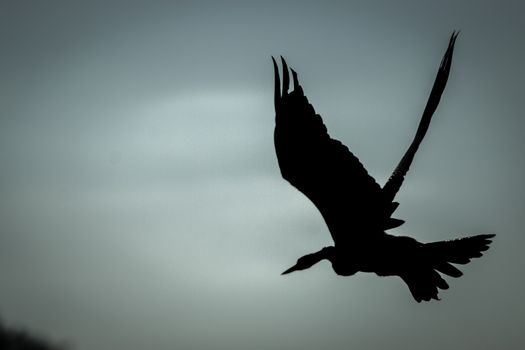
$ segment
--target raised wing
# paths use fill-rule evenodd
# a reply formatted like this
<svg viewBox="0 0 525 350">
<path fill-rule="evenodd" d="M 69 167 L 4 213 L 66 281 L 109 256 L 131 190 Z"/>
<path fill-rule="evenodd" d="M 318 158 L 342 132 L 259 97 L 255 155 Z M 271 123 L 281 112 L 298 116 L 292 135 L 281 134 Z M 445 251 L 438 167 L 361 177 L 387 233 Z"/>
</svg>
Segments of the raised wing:
<svg viewBox="0 0 525 350">
<path fill-rule="evenodd" d="M 382 189 L 368 173 L 358 159 L 341 142 L 330 137 L 322 120 L 308 101 L 298 81 L 297 74 L 292 69 L 294 90 L 288 94 L 290 80 L 286 62 L 282 58 L 283 72 L 283 91 L 280 90 L 280 80 L 277 64 L 273 58 L 275 73 L 275 100 L 276 122 L 274 139 L 277 157 L 282 176 L 312 201 L 322 214 L 329 228 L 336 245 L 343 244 L 349 238 L 359 234 L 382 233 L 392 210 L 392 204 L 384 199 Z"/>
<path fill-rule="evenodd" d="M 387 200 L 393 201 L 403 182 L 419 146 L 427 131 L 433 115 L 438 105 L 447 82 L 451 66 L 454 47 L 458 32 L 453 32 L 451 36 L 447 50 L 443 57 L 433 86 L 422 116 L 415 136 L 410 146 L 386 183 L 382 189 Z"/>
</svg>

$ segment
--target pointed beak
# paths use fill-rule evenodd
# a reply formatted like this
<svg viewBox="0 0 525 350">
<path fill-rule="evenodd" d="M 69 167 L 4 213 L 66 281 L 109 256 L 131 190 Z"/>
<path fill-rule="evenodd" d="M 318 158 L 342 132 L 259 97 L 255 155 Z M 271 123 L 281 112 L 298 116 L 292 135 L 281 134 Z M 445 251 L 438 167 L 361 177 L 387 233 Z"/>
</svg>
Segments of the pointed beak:
<svg viewBox="0 0 525 350">
<path fill-rule="evenodd" d="M 295 265 L 291 267 L 285 271 L 280 274 L 283 275 L 288 274 L 290 273 L 298 270 L 300 269 L 296 266 L 298 265 Z"/>
</svg>

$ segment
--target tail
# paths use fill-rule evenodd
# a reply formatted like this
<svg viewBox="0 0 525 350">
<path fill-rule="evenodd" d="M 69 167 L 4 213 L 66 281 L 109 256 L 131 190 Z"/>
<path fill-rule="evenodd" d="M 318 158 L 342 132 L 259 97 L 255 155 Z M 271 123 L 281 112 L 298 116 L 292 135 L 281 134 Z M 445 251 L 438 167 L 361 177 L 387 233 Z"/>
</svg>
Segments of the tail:
<svg viewBox="0 0 525 350">
<path fill-rule="evenodd" d="M 452 277 L 457 278 L 464 274 L 452 264 L 459 264 L 463 265 L 469 263 L 472 258 L 477 258 L 482 256 L 482 252 L 487 251 L 494 235 L 495 234 L 484 234 L 447 241 L 442 241 L 423 244 L 420 249 L 421 254 L 418 258 L 418 264 L 401 276 L 409 288 L 413 296 L 417 302 L 423 301 L 428 301 L 432 299 L 439 300 L 438 295 L 438 288 L 444 290 L 449 288 L 447 282 L 443 279 L 439 273 Z"/>
</svg>

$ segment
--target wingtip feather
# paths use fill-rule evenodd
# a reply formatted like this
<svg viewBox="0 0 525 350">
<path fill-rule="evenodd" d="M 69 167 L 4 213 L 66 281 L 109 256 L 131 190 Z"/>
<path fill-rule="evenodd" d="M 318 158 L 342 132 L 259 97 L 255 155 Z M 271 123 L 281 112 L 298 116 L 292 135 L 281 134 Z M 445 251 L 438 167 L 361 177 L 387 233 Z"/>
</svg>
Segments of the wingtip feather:
<svg viewBox="0 0 525 350">
<path fill-rule="evenodd" d="M 289 71 L 288 66 L 283 56 L 280 56 L 281 58 L 283 69 L 283 94 L 285 95 L 288 93 L 290 80 L 289 77 Z"/>
<path fill-rule="evenodd" d="M 277 113 L 278 108 L 279 108 L 281 96 L 280 87 L 280 79 L 278 67 L 277 63 L 274 57 L 272 55 L 272 59 L 274 68 L 274 106 Z"/>
</svg>

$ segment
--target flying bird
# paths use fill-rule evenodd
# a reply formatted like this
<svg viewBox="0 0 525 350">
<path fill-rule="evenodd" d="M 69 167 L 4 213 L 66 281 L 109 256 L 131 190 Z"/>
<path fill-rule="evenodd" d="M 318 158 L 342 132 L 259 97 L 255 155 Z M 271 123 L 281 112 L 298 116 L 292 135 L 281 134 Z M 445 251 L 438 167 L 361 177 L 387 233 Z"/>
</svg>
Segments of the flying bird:
<svg viewBox="0 0 525 350">
<path fill-rule="evenodd" d="M 385 185 L 381 187 L 368 173 L 355 155 L 339 141 L 330 137 L 320 115 L 316 113 L 303 91 L 296 72 L 292 69 L 293 91 L 289 92 L 290 78 L 288 65 L 282 56 L 282 92 L 278 66 L 273 56 L 275 79 L 275 119 L 274 142 L 279 167 L 282 177 L 305 195 L 317 207 L 329 229 L 334 245 L 323 248 L 319 251 L 299 258 L 296 264 L 281 274 L 285 274 L 309 268 L 323 259 L 328 259 L 335 273 L 344 276 L 349 276 L 359 272 L 375 273 L 379 276 L 398 276 L 405 282 L 416 301 L 439 300 L 438 291 L 448 289 L 448 285 L 441 275 L 459 278 L 463 273 L 453 264 L 468 264 L 472 258 L 480 257 L 489 247 L 494 234 L 483 234 L 445 241 L 422 243 L 411 237 L 393 235 L 385 232 L 404 224 L 403 220 L 391 217 L 399 204 L 394 199 L 402 184 L 418 148 L 424 137 L 444 90 L 450 71 L 454 47 L 458 32 L 453 32 L 442 60 L 414 139 Z"/>
</svg>

